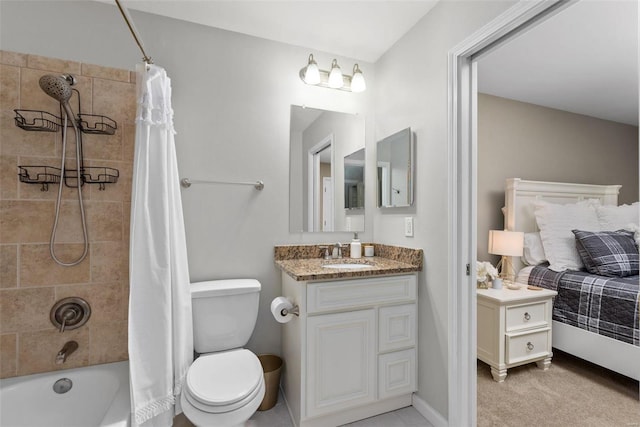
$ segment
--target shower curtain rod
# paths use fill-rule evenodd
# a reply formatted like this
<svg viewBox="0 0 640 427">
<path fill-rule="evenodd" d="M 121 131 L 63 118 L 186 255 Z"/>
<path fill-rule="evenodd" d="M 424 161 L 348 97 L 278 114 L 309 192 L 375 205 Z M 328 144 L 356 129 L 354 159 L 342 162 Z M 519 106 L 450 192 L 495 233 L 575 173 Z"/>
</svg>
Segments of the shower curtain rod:
<svg viewBox="0 0 640 427">
<path fill-rule="evenodd" d="M 153 64 L 152 58 L 147 55 L 141 42 L 131 18 L 126 8 L 122 6 L 119 0 L 115 0 L 115 1 L 132 35 L 140 50 L 143 55 L 143 61 L 147 64 Z"/>
</svg>

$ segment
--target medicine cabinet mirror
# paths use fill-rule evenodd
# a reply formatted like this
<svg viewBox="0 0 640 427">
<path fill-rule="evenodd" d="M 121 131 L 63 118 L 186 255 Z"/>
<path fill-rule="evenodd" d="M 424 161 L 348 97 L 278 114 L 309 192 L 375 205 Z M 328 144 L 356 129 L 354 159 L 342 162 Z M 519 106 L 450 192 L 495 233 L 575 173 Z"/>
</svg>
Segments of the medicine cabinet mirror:
<svg viewBox="0 0 640 427">
<path fill-rule="evenodd" d="M 406 128 L 377 142 L 377 205 L 384 208 L 397 207 L 407 207 L 413 205 L 414 199 L 413 189 L 414 169 L 414 147 L 411 128 Z"/>
<path fill-rule="evenodd" d="M 365 185 L 364 181 L 365 157 L 365 150 L 362 148 L 344 157 L 344 209 L 364 209 L 364 191 Z"/>
<path fill-rule="evenodd" d="M 305 232 L 325 232 L 364 231 L 364 159 L 365 131 L 364 119 L 358 115 L 292 105 L 291 110 L 290 133 L 290 192 L 289 205 L 290 231 L 294 233 Z M 362 168 L 361 175 L 362 179 L 361 184 L 357 184 L 352 176 L 361 176 L 349 166 L 355 166 L 359 161 Z M 350 189 L 351 184 L 355 185 L 355 192 Z M 358 193 L 358 186 L 362 192 Z"/>
</svg>

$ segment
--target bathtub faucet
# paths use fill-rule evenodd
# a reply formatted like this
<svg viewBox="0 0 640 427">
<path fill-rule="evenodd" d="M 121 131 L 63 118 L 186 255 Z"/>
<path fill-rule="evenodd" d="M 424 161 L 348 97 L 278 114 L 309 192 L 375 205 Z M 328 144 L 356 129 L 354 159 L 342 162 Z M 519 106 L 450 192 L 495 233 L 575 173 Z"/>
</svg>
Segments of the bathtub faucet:
<svg viewBox="0 0 640 427">
<path fill-rule="evenodd" d="M 79 346 L 76 341 L 69 341 L 64 344 L 62 349 L 57 353 L 55 361 L 56 364 L 63 364 L 68 356 L 77 350 Z"/>
</svg>

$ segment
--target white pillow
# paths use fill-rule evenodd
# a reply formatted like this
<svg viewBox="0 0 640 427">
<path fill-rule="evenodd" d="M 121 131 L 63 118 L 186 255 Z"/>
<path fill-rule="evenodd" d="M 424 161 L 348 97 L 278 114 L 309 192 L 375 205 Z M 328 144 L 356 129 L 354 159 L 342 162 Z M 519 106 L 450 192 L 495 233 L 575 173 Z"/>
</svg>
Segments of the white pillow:
<svg viewBox="0 0 640 427">
<path fill-rule="evenodd" d="M 547 261 L 544 250 L 541 238 L 539 232 L 535 232 L 531 233 L 524 233 L 524 241 L 523 254 L 522 261 L 529 266 L 533 266 L 541 264 Z"/>
<path fill-rule="evenodd" d="M 634 233 L 634 239 L 637 245 L 640 246 L 640 226 L 637 224 L 629 224 L 623 228 L 626 230 Z"/>
<path fill-rule="evenodd" d="M 568 269 L 573 270 L 579 270 L 584 267 L 575 245 L 575 237 L 571 230 L 576 229 L 587 231 L 601 231 L 596 210 L 599 201 L 594 199 L 566 205 L 553 204 L 543 201 L 535 201 L 534 206 L 534 212 L 542 241 L 545 254 L 550 264 L 549 268 L 554 271 L 560 272 Z"/>
<path fill-rule="evenodd" d="M 515 282 L 521 284 L 528 285 L 528 280 L 531 273 L 534 267 L 535 266 L 528 266 L 523 268 L 518 272 L 518 273 L 516 277 Z"/>
<path fill-rule="evenodd" d="M 640 204 L 637 202 L 630 205 L 613 206 L 611 205 L 598 206 L 596 210 L 602 231 L 614 231 L 623 229 L 630 224 L 640 224 Z"/>
</svg>

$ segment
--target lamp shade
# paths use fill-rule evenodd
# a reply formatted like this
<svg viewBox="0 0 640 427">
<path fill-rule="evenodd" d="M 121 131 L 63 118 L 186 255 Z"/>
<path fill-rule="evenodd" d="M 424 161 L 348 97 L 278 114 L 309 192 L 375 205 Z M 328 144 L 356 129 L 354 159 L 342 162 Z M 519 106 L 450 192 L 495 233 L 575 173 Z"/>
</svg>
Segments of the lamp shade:
<svg viewBox="0 0 640 427">
<path fill-rule="evenodd" d="M 336 89 L 341 88 L 344 84 L 343 75 L 340 68 L 337 63 L 336 59 L 332 60 L 332 64 L 328 79 L 328 83 L 329 87 Z"/>
<path fill-rule="evenodd" d="M 363 74 L 359 68 L 358 64 L 354 64 L 354 70 L 351 83 L 351 90 L 354 92 L 362 92 L 366 89 L 366 85 Z"/>
<path fill-rule="evenodd" d="M 320 75 L 319 70 L 317 64 L 309 64 L 306 70 L 305 77 L 305 83 L 312 85 L 314 85 L 320 83 Z"/>
<path fill-rule="evenodd" d="M 506 256 L 523 256 L 523 250 L 524 232 L 517 232 L 502 230 L 489 230 L 488 252 L 491 254 Z"/>
<path fill-rule="evenodd" d="M 320 83 L 320 74 L 318 66 L 312 55 L 309 56 L 308 64 L 304 72 L 304 82 L 310 85 L 315 85 Z"/>
</svg>

